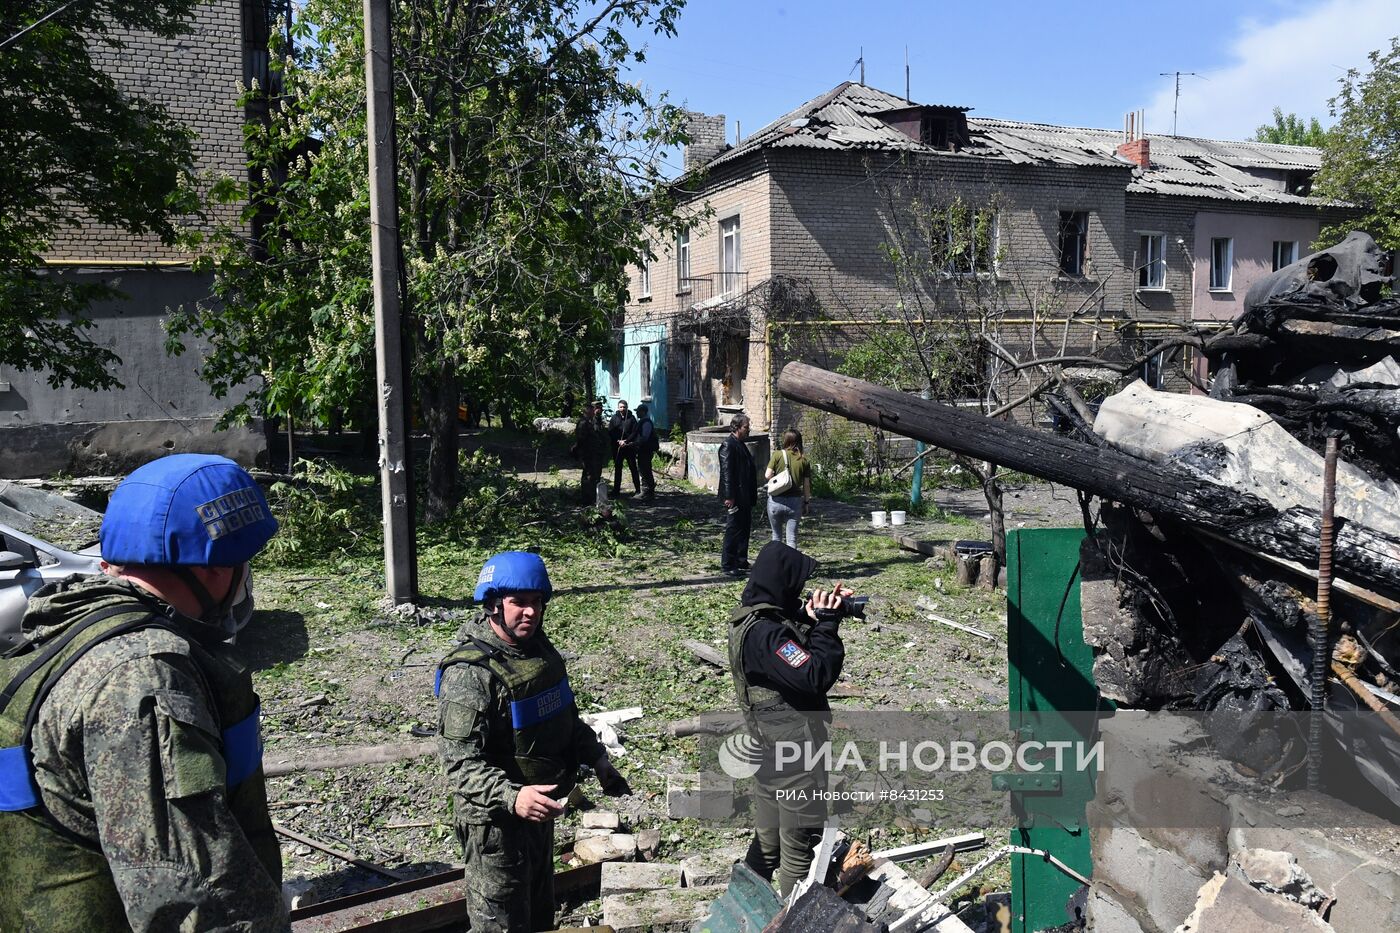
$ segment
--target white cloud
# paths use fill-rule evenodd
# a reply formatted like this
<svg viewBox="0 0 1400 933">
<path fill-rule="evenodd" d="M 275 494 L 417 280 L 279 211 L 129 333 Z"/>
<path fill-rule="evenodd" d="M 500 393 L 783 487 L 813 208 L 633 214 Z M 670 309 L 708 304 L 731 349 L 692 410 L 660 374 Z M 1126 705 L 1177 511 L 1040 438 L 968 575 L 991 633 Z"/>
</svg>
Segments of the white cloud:
<svg viewBox="0 0 1400 933">
<path fill-rule="evenodd" d="M 1272 108 L 1278 106 L 1303 118 L 1319 117 L 1324 126 L 1332 124 L 1326 101 L 1337 93 L 1339 79 L 1349 67 L 1365 71 L 1368 53 L 1389 43 L 1389 36 L 1400 31 L 1395 0 L 1324 0 L 1282 20 L 1238 22 L 1238 36 L 1230 45 L 1229 60 L 1213 70 L 1195 67 L 1206 79 L 1182 76 L 1177 131 L 1180 135 L 1239 140 L 1252 136 L 1259 125 L 1271 122 Z M 1173 79 L 1164 76 L 1162 88 L 1147 109 L 1146 125 L 1151 134 L 1172 132 Z"/>
</svg>

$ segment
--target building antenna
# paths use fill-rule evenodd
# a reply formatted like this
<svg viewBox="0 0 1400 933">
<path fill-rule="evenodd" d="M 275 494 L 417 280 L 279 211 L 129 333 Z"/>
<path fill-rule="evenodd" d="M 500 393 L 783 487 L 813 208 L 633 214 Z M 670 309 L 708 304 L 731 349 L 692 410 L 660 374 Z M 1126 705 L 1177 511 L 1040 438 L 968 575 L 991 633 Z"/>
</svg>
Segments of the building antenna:
<svg viewBox="0 0 1400 933">
<path fill-rule="evenodd" d="M 1174 76 L 1175 84 L 1173 113 L 1172 136 L 1177 136 L 1177 116 L 1180 92 L 1180 78 L 1183 76 L 1189 76 L 1202 77 L 1203 80 L 1207 80 L 1203 76 L 1193 72 L 1177 72 L 1159 73 L 1162 76 Z"/>
<path fill-rule="evenodd" d="M 865 63 L 863 53 L 863 45 L 860 49 L 860 55 L 854 64 L 850 72 L 848 72 L 848 77 L 858 67 L 860 71 L 860 84 L 865 85 Z"/>
<path fill-rule="evenodd" d="M 912 102 L 910 90 L 910 70 L 908 54 L 908 46 L 906 45 L 904 50 L 905 54 L 906 89 L 906 102 Z"/>
</svg>

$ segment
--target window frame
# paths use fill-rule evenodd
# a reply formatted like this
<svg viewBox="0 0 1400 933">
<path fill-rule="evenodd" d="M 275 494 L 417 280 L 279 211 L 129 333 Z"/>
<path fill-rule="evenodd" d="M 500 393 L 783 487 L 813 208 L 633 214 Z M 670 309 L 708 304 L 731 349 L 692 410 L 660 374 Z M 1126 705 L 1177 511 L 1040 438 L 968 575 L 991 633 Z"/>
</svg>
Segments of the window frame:
<svg viewBox="0 0 1400 933">
<path fill-rule="evenodd" d="M 639 267 L 638 286 L 639 294 L 638 301 L 649 300 L 652 298 L 650 244 L 647 245 Z"/>
<path fill-rule="evenodd" d="M 1059 219 L 1057 231 L 1057 263 L 1060 275 L 1071 278 L 1084 278 L 1087 273 L 1089 241 L 1089 210 L 1059 210 L 1058 215 Z M 1066 235 L 1072 223 L 1078 227 L 1071 234 L 1077 247 L 1077 260 L 1074 270 L 1066 266 Z"/>
<path fill-rule="evenodd" d="M 970 267 L 964 268 L 959 261 L 967 255 L 955 252 L 956 238 L 959 232 L 955 230 L 953 204 L 944 209 L 946 260 L 944 264 L 944 274 L 950 277 L 973 278 L 979 277 L 994 278 L 1000 275 L 998 257 L 1000 250 L 1000 213 L 995 207 L 971 208 L 966 209 L 966 218 L 972 229 L 971 240 L 972 250 Z M 983 217 L 989 218 L 986 255 L 978 254 L 977 246 L 976 226 Z"/>
<path fill-rule="evenodd" d="M 1272 244 L 1272 271 L 1277 271 L 1297 261 L 1299 257 L 1299 242 L 1287 240 L 1279 241 L 1275 240 Z M 1289 253 L 1290 257 L 1287 262 L 1280 262 L 1279 255 L 1279 247 L 1286 244 L 1289 248 Z"/>
<path fill-rule="evenodd" d="M 1210 268 L 1209 267 L 1208 291 L 1215 293 L 1233 293 L 1233 237 L 1211 237 Z M 1226 255 L 1223 267 L 1223 284 L 1219 284 L 1220 276 L 1217 274 L 1222 265 L 1217 262 L 1217 243 L 1225 244 Z"/>
<path fill-rule="evenodd" d="M 1166 282 L 1166 260 L 1165 255 L 1166 237 L 1165 233 L 1153 231 L 1139 231 L 1139 263 L 1137 271 L 1137 289 L 1143 291 L 1167 291 Z M 1157 241 L 1157 257 L 1151 258 L 1150 241 Z M 1157 273 L 1156 280 L 1154 284 L 1151 269 L 1155 265 Z"/>
<path fill-rule="evenodd" d="M 736 290 L 737 278 L 743 271 L 741 214 L 735 213 L 720 220 L 718 224 L 719 240 L 719 269 L 721 280 L 720 294 L 731 294 Z M 729 255 L 727 249 L 732 235 L 733 247 L 732 256 L 734 267 L 728 268 Z"/>
<path fill-rule="evenodd" d="M 644 344 L 639 347 L 640 397 L 646 401 L 652 398 L 652 345 Z"/>
<path fill-rule="evenodd" d="M 677 232 L 675 241 L 677 282 L 676 287 L 676 295 L 689 294 L 693 288 L 690 283 L 692 268 L 691 248 L 692 244 L 691 230 L 687 228 Z"/>
</svg>

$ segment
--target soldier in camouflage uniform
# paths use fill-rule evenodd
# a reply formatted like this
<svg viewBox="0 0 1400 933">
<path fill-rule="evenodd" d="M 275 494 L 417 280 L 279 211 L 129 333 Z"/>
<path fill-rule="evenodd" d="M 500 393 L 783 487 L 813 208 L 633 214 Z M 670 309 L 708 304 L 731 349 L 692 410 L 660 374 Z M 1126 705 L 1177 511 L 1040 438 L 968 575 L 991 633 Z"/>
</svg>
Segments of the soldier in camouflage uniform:
<svg viewBox="0 0 1400 933">
<path fill-rule="evenodd" d="M 459 644 L 438 667 L 436 691 L 439 696 L 439 751 L 452 786 L 456 829 L 466 865 L 467 905 L 471 931 L 523 933 L 554 928 L 553 865 L 553 820 L 560 815 L 580 764 L 592 765 L 606 793 L 630 792 L 593 731 L 579 719 L 562 658 L 540 628 L 551 589 L 546 567 L 536 554 L 505 552 L 488 559 L 480 575 L 474 598 L 484 606 L 482 615 L 462 627 Z"/>
<path fill-rule="evenodd" d="M 204 455 L 174 455 L 135 470 L 114 492 L 101 529 L 104 577 L 56 584 L 36 593 L 24 621 L 25 642 L 0 664 L 0 746 L 0 929 L 7 931 L 288 931 L 290 922 L 280 892 L 281 857 L 266 806 L 256 697 L 249 674 L 230 652 L 235 604 L 247 599 L 248 563 L 278 528 L 256 483 L 231 460 Z"/>
</svg>

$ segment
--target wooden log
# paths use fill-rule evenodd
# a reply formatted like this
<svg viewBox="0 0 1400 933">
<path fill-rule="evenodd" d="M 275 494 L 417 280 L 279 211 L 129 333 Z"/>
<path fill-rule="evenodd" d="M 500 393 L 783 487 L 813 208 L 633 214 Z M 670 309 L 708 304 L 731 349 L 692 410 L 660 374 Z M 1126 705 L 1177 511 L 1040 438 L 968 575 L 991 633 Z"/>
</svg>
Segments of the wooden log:
<svg viewBox="0 0 1400 933">
<path fill-rule="evenodd" d="M 1310 564 L 1318 559 L 1320 515 L 1316 508 L 1294 507 L 1281 511 L 1249 492 L 1212 483 L 1172 465 L 1151 463 L 1111 448 L 1101 448 L 1013 423 L 998 421 L 801 363 L 789 363 L 778 380 L 779 393 L 790 399 L 897 434 L 1024 472 L 1208 530 L 1263 553 Z M 1345 521 L 1338 530 L 1335 548 L 1338 575 L 1392 597 L 1400 597 L 1400 536 Z"/>
<path fill-rule="evenodd" d="M 985 555 L 980 559 L 978 574 L 978 584 L 980 588 L 991 590 L 996 589 L 999 572 L 999 566 L 995 555 Z"/>
<path fill-rule="evenodd" d="M 277 753 L 264 756 L 264 773 L 268 778 L 297 772 L 335 769 L 370 764 L 389 763 L 433 754 L 437 748 L 434 740 L 416 742 L 392 743 L 382 745 L 315 748 L 306 749 L 296 753 Z"/>
<path fill-rule="evenodd" d="M 727 655 L 711 645 L 692 639 L 686 639 L 681 643 L 690 653 L 700 660 L 715 666 L 723 670 L 729 670 L 729 663 Z"/>
<path fill-rule="evenodd" d="M 977 582 L 979 564 L 975 558 L 959 555 L 956 559 L 955 574 L 955 583 L 961 587 L 971 587 Z"/>
</svg>

